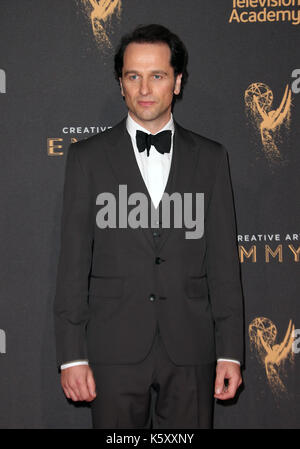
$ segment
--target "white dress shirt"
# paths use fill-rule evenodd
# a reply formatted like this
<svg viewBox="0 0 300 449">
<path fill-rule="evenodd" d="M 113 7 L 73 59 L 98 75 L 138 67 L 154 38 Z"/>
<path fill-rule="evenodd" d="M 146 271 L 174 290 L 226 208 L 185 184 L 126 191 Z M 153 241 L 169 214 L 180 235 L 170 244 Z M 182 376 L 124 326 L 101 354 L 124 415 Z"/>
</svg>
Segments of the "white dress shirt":
<svg viewBox="0 0 300 449">
<path fill-rule="evenodd" d="M 129 113 L 128 115 L 126 123 L 127 130 L 130 136 L 137 163 L 153 204 L 157 208 L 165 190 L 169 174 L 173 152 L 174 121 L 172 113 L 170 119 L 164 127 L 157 132 L 172 130 L 171 147 L 170 152 L 162 154 L 157 151 L 153 145 L 150 147 L 149 158 L 146 150 L 140 153 L 138 150 L 136 142 L 136 131 L 139 130 L 149 134 L 151 133 L 132 119 Z M 63 369 L 78 365 L 88 365 L 88 360 L 79 360 L 61 365 L 61 369 Z M 218 358 L 218 361 L 229 361 L 234 362 L 240 365 L 239 361 L 232 359 Z"/>
</svg>

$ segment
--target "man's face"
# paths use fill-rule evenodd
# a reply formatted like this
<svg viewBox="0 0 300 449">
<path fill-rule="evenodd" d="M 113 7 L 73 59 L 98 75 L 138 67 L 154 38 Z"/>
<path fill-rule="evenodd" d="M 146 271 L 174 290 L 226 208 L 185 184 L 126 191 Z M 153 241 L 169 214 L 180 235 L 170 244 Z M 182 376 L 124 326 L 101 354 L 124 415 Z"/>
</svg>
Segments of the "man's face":
<svg viewBox="0 0 300 449">
<path fill-rule="evenodd" d="M 174 74 L 174 69 L 170 64 L 171 52 L 169 46 L 164 43 L 130 43 L 124 52 L 123 63 L 122 78 L 120 78 L 121 93 L 124 97 L 131 116 L 141 125 L 148 126 L 163 124 L 170 116 L 173 94 L 179 95 L 180 90 L 182 74 L 177 75 L 176 80 Z"/>
</svg>

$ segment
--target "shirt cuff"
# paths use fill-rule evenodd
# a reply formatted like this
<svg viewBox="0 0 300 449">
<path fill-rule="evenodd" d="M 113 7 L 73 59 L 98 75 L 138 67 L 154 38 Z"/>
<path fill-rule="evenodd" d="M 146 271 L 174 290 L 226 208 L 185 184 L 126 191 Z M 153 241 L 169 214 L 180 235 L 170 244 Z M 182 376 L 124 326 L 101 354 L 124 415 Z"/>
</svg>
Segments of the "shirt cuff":
<svg viewBox="0 0 300 449">
<path fill-rule="evenodd" d="M 227 361 L 237 363 L 239 365 L 240 365 L 240 361 L 233 359 L 223 358 L 219 358 L 218 357 L 217 362 L 222 361 Z"/>
<path fill-rule="evenodd" d="M 72 362 L 71 362 L 64 364 L 63 363 L 60 367 L 61 370 L 71 367 L 79 365 L 88 365 L 88 360 L 80 360 Z"/>
</svg>

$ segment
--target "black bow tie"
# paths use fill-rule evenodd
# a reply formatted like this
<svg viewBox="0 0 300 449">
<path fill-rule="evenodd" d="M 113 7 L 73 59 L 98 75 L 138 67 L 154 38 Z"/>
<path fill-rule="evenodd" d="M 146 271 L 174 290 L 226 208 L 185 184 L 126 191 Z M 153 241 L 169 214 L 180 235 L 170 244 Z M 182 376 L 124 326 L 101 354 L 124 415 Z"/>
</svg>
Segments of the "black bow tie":
<svg viewBox="0 0 300 449">
<path fill-rule="evenodd" d="M 150 148 L 152 144 L 159 153 L 163 154 L 165 153 L 169 153 L 171 148 L 171 136 L 172 134 L 171 130 L 166 130 L 161 132 L 154 135 L 152 134 L 148 134 L 142 131 L 138 130 L 136 132 L 136 140 L 138 151 L 142 152 L 147 148 L 147 156 L 149 156 Z"/>
</svg>

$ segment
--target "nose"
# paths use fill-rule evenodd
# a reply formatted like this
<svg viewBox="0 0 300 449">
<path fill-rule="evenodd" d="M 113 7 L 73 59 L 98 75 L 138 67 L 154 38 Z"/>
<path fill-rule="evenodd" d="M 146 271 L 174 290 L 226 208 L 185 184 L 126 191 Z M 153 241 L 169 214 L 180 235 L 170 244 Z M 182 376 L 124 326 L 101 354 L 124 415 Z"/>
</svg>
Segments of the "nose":
<svg viewBox="0 0 300 449">
<path fill-rule="evenodd" d="M 149 94 L 151 90 L 149 82 L 147 78 L 142 78 L 140 84 L 140 94 L 145 96 Z"/>
</svg>

